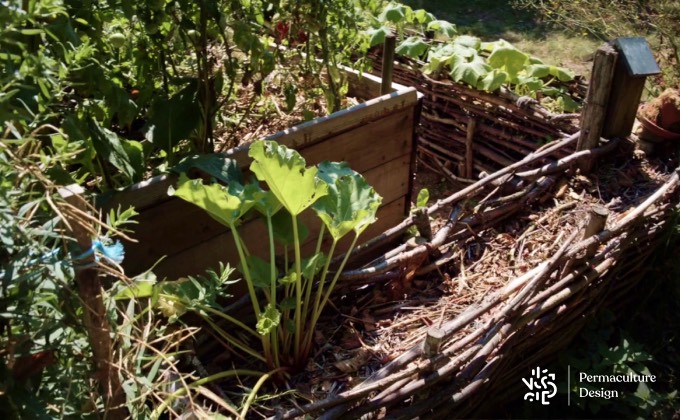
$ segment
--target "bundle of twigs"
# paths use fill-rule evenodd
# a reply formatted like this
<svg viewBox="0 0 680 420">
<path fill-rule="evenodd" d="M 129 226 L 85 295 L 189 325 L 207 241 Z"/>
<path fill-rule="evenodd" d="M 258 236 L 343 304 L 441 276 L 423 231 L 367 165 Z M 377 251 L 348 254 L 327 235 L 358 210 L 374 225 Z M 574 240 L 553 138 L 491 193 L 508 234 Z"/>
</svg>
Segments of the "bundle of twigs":
<svg viewBox="0 0 680 420">
<path fill-rule="evenodd" d="M 570 169 L 584 160 L 622 154 L 622 140 L 605 141 L 598 149 L 567 154 L 577 137 L 577 133 L 544 147 L 467 187 L 438 201 L 424 211 L 426 215 L 447 214 L 444 224 L 430 236 L 417 214 L 359 247 L 352 258 L 358 258 L 384 246 L 415 224 L 423 239 L 393 248 L 367 265 L 344 273 L 345 286 L 388 281 L 406 281 L 445 266 L 450 274 L 459 260 L 461 265 L 456 277 L 451 275 L 450 284 L 467 285 L 476 278 L 497 278 L 484 293 L 475 295 L 469 304 L 448 306 L 445 299 L 433 308 L 422 310 L 441 314 L 439 322 L 425 327 L 406 318 L 376 333 L 385 335 L 411 324 L 401 347 L 393 345 L 389 351 L 403 350 L 399 356 L 354 388 L 279 414 L 284 419 L 310 413 L 326 418 L 358 418 L 364 413 L 380 412 L 392 418 L 412 418 L 426 414 L 430 419 L 483 414 L 489 403 L 517 397 L 518 378 L 565 347 L 581 328 L 588 314 L 603 306 L 620 304 L 644 273 L 644 263 L 659 242 L 677 209 L 680 192 L 680 170 L 649 169 L 628 156 L 624 166 L 605 165 L 591 178 L 600 183 L 593 194 L 577 193 L 575 186 L 567 196 L 565 185 L 594 182 Z M 490 242 L 488 233 L 498 229 L 520 211 L 534 221 L 519 234 L 508 238 L 498 235 L 500 250 L 464 267 L 466 249 L 472 241 Z M 619 191 L 616 184 L 626 177 L 606 173 L 627 170 L 627 165 L 644 172 L 635 179 L 640 186 L 636 191 L 628 186 L 621 196 L 606 191 Z M 499 270 L 497 256 L 505 252 L 520 260 L 513 269 Z M 558 202 L 557 197 L 565 198 L 564 202 L 551 207 L 545 203 Z M 449 296 L 449 302 L 456 302 L 456 296 Z M 389 348 L 388 339 L 381 343 Z"/>
</svg>

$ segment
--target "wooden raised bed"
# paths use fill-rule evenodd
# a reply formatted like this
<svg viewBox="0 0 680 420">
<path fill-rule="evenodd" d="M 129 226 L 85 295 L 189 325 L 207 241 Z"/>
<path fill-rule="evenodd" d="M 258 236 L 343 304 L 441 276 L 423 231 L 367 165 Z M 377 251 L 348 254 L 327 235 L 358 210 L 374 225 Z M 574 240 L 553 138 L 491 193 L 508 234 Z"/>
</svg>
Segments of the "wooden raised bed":
<svg viewBox="0 0 680 420">
<path fill-rule="evenodd" d="M 308 166 L 326 160 L 348 162 L 351 168 L 361 173 L 383 198 L 383 203 L 378 213 L 378 221 L 363 234 L 369 238 L 402 221 L 410 207 L 410 194 L 415 158 L 414 128 L 419 114 L 420 96 L 414 88 L 393 85 L 393 93 L 380 96 L 380 79 L 370 75 L 362 75 L 349 71 L 350 95 L 360 99 L 375 98 L 360 104 L 277 133 L 266 138 L 296 149 L 305 157 Z M 165 257 L 153 270 L 159 278 L 175 278 L 203 273 L 206 269 L 218 267 L 219 262 L 237 263 L 238 259 L 228 228 L 218 223 L 200 208 L 167 194 L 168 187 L 176 182 L 177 176 L 169 173 L 132 186 L 116 194 L 100 206 L 104 209 L 134 206 L 139 215 L 131 236 L 139 242 L 125 244 L 126 256 L 123 266 L 127 275 L 136 275 L 148 269 L 161 258 Z M 266 228 L 261 222 L 256 221 L 243 224 L 241 234 L 251 252 L 255 254 L 266 253 L 265 244 Z M 248 145 L 227 151 L 224 156 L 237 160 L 243 170 L 249 166 Z M 320 225 L 312 223 L 311 213 L 302 219 L 310 231 L 306 244 L 314 242 Z"/>
</svg>

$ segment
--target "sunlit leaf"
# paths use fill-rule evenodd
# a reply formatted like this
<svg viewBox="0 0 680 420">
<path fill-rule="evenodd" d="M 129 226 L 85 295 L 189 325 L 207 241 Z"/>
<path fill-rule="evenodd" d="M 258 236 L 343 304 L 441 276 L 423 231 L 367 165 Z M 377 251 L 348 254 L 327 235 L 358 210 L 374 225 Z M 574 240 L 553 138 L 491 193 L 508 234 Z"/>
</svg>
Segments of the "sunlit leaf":
<svg viewBox="0 0 680 420">
<path fill-rule="evenodd" d="M 455 25 L 447 21 L 441 20 L 434 20 L 429 22 L 427 28 L 428 30 L 432 30 L 447 36 L 449 38 L 453 38 L 457 34 L 457 30 Z"/>
<path fill-rule="evenodd" d="M 481 57 L 476 57 L 470 62 L 458 62 L 452 69 L 451 76 L 455 82 L 465 82 L 471 86 L 476 87 L 480 79 L 486 76 L 491 69 L 489 65 L 485 63 Z"/>
<path fill-rule="evenodd" d="M 488 92 L 492 92 L 500 88 L 509 78 L 508 74 L 504 71 L 498 69 L 494 69 L 485 76 L 479 83 L 477 87 Z"/>
<path fill-rule="evenodd" d="M 412 13 L 412 9 L 410 7 L 397 3 L 390 3 L 384 8 L 382 12 L 378 17 L 380 22 L 390 22 L 396 24 L 402 23 L 407 20 L 409 12 Z"/>
<path fill-rule="evenodd" d="M 481 41 L 479 38 L 472 36 L 466 35 L 462 35 L 454 39 L 454 43 L 472 48 L 476 50 L 479 50 L 481 45 Z"/>
<path fill-rule="evenodd" d="M 503 39 L 499 39 L 499 40 L 491 42 L 482 42 L 480 45 L 480 49 L 483 51 L 489 52 L 493 52 L 496 48 L 501 48 L 506 47 L 513 48 L 513 45 L 507 41 Z"/>
<path fill-rule="evenodd" d="M 421 37 L 409 37 L 403 41 L 396 47 L 395 52 L 396 54 L 403 55 L 413 58 L 418 58 L 422 56 L 427 50 L 429 46 Z"/>
<path fill-rule="evenodd" d="M 250 168 L 260 181 L 264 181 L 280 202 L 292 215 L 296 216 L 310 206 L 321 197 L 327 194 L 327 187 L 325 183 L 319 181 L 316 176 L 318 170 L 313 167 L 307 168 L 304 158 L 296 151 L 271 141 L 260 141 L 251 145 L 249 155 L 253 160 Z"/>
<path fill-rule="evenodd" d="M 413 12 L 414 14 L 414 18 L 417 23 L 423 24 L 427 24 L 435 20 L 436 19 L 434 15 L 433 14 L 428 12 L 424 9 L 418 9 Z"/>
<path fill-rule="evenodd" d="M 264 312 L 258 315 L 258 320 L 256 325 L 256 329 L 258 333 L 262 335 L 266 335 L 273 331 L 279 324 L 281 318 L 281 314 L 274 305 L 270 303 L 266 307 Z"/>
<path fill-rule="evenodd" d="M 516 78 L 517 74 L 525 67 L 528 57 L 529 56 L 516 49 L 511 47 L 497 47 L 492 52 L 487 61 L 490 66 L 496 69 L 504 70 L 508 75 L 511 80 Z"/>
<path fill-rule="evenodd" d="M 422 188 L 418 193 L 416 201 L 416 207 L 420 208 L 424 208 L 426 207 L 430 197 L 429 190 L 426 188 Z"/>
<path fill-rule="evenodd" d="M 384 43 L 386 37 L 392 33 L 390 27 L 382 26 L 378 28 L 373 28 L 366 31 L 370 39 L 370 46 L 380 45 Z"/>
<path fill-rule="evenodd" d="M 168 193 L 183 199 L 207 211 L 210 216 L 221 223 L 227 226 L 235 226 L 239 220 L 254 204 L 253 200 L 249 197 L 244 196 L 240 197 L 232 194 L 225 187 L 218 184 L 205 185 L 201 179 L 195 180 L 191 180 L 184 173 L 180 175 L 177 189 L 170 189 Z"/>
<path fill-rule="evenodd" d="M 376 220 L 376 214 L 382 199 L 360 174 L 350 169 L 346 163 L 326 162 L 319 163 L 319 176 L 329 185 L 328 194 L 317 201 L 313 207 L 317 214 L 322 220 L 331 235 L 337 240 L 353 230 L 358 235 L 369 225 Z"/>
</svg>

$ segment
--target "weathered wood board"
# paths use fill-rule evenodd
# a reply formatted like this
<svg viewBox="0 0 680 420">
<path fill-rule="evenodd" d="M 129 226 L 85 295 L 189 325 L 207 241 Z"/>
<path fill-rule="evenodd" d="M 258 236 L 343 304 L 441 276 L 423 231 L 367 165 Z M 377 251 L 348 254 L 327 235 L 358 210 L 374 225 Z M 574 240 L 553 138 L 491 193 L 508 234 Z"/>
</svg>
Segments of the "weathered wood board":
<svg viewBox="0 0 680 420">
<path fill-rule="evenodd" d="M 410 182 L 413 175 L 414 126 L 420 99 L 414 88 L 406 88 L 398 91 L 275 134 L 269 138 L 296 149 L 305 157 L 308 165 L 316 164 L 324 160 L 347 161 L 351 167 L 361 173 L 383 198 L 383 204 L 378 213 L 378 221 L 361 236 L 365 240 L 400 222 L 408 211 Z M 139 242 L 126 244 L 126 257 L 123 265 L 128 275 L 135 275 L 148 269 L 160 259 L 165 257 L 153 270 L 160 277 L 175 278 L 183 276 L 201 274 L 208 268 L 216 268 L 221 261 L 236 265 L 238 260 L 230 232 L 199 208 L 167 194 L 168 187 L 176 182 L 177 176 L 165 175 L 136 185 L 109 198 L 102 208 L 134 205 L 139 213 L 138 223 L 130 235 Z M 251 253 L 268 258 L 267 227 L 258 219 L 244 223 L 239 231 Z M 304 250 L 313 250 L 320 226 L 313 213 L 309 211 L 300 217 L 311 232 L 303 245 Z M 228 150 L 225 156 L 237 160 L 244 171 L 249 167 L 248 146 Z M 371 84 L 380 82 L 370 81 L 359 85 L 366 91 Z M 339 248 L 347 248 L 348 242 Z"/>
</svg>

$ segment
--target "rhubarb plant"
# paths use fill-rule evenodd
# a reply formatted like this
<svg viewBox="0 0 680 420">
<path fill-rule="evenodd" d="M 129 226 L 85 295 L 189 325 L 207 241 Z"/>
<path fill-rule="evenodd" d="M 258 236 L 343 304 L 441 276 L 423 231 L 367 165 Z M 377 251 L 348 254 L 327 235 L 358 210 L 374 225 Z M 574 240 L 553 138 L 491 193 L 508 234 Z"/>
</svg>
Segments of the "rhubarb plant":
<svg viewBox="0 0 680 420">
<path fill-rule="evenodd" d="M 308 167 L 303 157 L 296 151 L 272 141 L 261 141 L 253 144 L 249 152 L 252 162 L 250 169 L 257 179 L 244 185 L 235 177 L 227 185 L 209 184 L 181 175 L 177 189 L 169 192 L 202 208 L 218 221 L 229 227 L 240 259 L 239 269 L 247 286 L 253 310 L 257 318 L 255 328 L 261 340 L 264 359 L 271 368 L 288 367 L 300 368 L 305 364 L 313 346 L 313 332 L 359 237 L 376 219 L 376 214 L 382 199 L 360 174 L 349 168 L 346 163 L 323 162 L 317 166 Z M 267 226 L 269 255 L 267 260 L 250 253 L 238 230 L 240 222 L 255 212 Z M 302 256 L 302 245 L 308 233 L 299 216 L 309 208 L 315 213 L 321 225 L 314 252 L 310 255 Z M 350 246 L 337 267 L 332 265 L 340 240 L 348 235 L 352 237 Z M 330 235 L 329 249 L 323 249 L 324 235 Z M 247 326 L 234 324 L 239 327 L 253 329 Z"/>
</svg>

